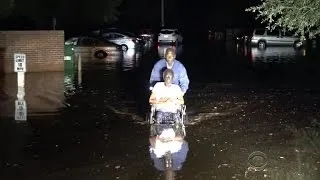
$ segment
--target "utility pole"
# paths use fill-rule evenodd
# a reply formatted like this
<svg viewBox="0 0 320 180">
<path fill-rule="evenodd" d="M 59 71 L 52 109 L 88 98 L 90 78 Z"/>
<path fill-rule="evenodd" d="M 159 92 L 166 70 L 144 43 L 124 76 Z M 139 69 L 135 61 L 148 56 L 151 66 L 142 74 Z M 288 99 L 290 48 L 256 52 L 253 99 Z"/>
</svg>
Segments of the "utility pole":
<svg viewBox="0 0 320 180">
<path fill-rule="evenodd" d="M 161 26 L 164 27 L 164 0 L 161 0 Z"/>
</svg>

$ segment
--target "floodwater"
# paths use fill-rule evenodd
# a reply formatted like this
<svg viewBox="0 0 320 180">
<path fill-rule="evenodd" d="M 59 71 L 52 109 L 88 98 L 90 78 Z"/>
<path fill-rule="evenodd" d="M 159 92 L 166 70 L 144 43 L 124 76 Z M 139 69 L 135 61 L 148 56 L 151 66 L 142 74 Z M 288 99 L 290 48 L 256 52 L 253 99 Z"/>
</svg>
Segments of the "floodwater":
<svg viewBox="0 0 320 180">
<path fill-rule="evenodd" d="M 180 169 L 175 172 L 174 179 L 225 179 L 316 180 L 320 178 L 320 143 L 319 139 L 320 125 L 320 94 L 318 82 L 320 66 L 319 55 L 316 50 L 296 50 L 290 47 L 269 47 L 264 50 L 243 47 L 232 44 L 204 43 L 200 44 L 185 44 L 178 48 L 179 53 L 178 57 L 186 66 L 191 82 L 189 91 L 185 96 L 188 118 L 186 142 L 187 154 Z M 152 66 L 167 46 L 161 45 L 134 51 L 130 50 L 121 57 L 102 60 L 84 59 L 81 73 L 69 69 L 62 73 L 31 73 L 26 75 L 25 99 L 27 106 L 27 121 L 14 121 L 16 93 L 16 75 L 7 75 L 2 86 L 1 104 L 0 141 L 1 179 L 49 180 L 58 179 L 96 180 L 123 179 L 165 179 L 164 172 L 157 169 L 150 155 L 149 148 L 149 128 L 145 121 L 144 116 L 149 107 L 147 103 L 148 97 L 148 79 Z"/>
</svg>

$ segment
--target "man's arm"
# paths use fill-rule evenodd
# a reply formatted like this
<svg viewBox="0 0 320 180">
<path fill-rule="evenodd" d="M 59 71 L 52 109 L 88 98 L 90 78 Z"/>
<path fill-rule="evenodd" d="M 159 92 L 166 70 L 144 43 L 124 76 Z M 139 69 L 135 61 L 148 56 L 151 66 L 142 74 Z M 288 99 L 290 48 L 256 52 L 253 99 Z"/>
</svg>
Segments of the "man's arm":
<svg viewBox="0 0 320 180">
<path fill-rule="evenodd" d="M 179 82 L 179 86 L 180 86 L 183 93 L 186 93 L 187 89 L 188 91 L 189 84 L 189 80 L 186 69 L 185 68 L 183 64 L 181 64 L 180 69 Z"/>
<path fill-rule="evenodd" d="M 160 65 L 158 61 L 154 66 L 151 73 L 149 82 L 151 87 L 153 87 L 157 82 L 161 81 L 160 70 Z"/>
</svg>

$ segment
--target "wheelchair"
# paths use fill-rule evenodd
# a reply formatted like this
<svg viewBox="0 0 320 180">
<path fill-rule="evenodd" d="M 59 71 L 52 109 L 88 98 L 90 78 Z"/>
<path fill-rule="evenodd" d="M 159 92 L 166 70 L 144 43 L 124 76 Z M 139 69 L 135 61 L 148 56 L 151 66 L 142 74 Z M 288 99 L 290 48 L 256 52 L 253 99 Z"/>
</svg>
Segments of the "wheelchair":
<svg viewBox="0 0 320 180">
<path fill-rule="evenodd" d="M 167 128 L 173 128 L 177 134 L 178 135 L 186 136 L 185 125 L 187 120 L 186 109 L 186 105 L 181 105 L 177 111 L 179 118 L 172 122 L 163 124 L 158 123 L 156 119 L 156 109 L 155 105 L 151 105 L 151 109 L 149 115 L 147 116 L 147 120 L 150 125 L 150 136 L 153 136 L 158 135 L 161 133 L 160 131 Z"/>
</svg>

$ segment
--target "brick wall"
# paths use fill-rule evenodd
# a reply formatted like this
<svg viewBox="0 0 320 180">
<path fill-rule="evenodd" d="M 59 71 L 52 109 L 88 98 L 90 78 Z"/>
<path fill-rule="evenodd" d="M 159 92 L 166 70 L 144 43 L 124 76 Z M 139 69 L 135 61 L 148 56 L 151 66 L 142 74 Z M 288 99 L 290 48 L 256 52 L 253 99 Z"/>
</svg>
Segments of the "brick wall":
<svg viewBox="0 0 320 180">
<path fill-rule="evenodd" d="M 65 76 L 64 72 L 38 72 L 36 73 L 27 73 L 25 77 L 25 100 L 27 105 L 27 109 L 28 115 L 32 115 L 38 113 L 52 113 L 57 112 L 60 108 L 64 107 L 63 103 L 65 98 L 64 93 L 64 80 Z M 14 117 L 15 111 L 15 100 L 17 100 L 17 76 L 15 72 L 10 74 L 6 74 L 5 78 L 0 79 L 0 87 L 3 92 L 8 97 L 4 100 L 0 98 L 0 117 Z"/>
<path fill-rule="evenodd" d="M 14 71 L 13 57 L 14 53 L 22 53 L 26 54 L 27 63 L 26 64 L 27 72 L 33 72 L 56 71 L 64 71 L 64 31 L 43 31 L 0 31 L 0 72 L 9 73 L 15 72 Z"/>
</svg>

